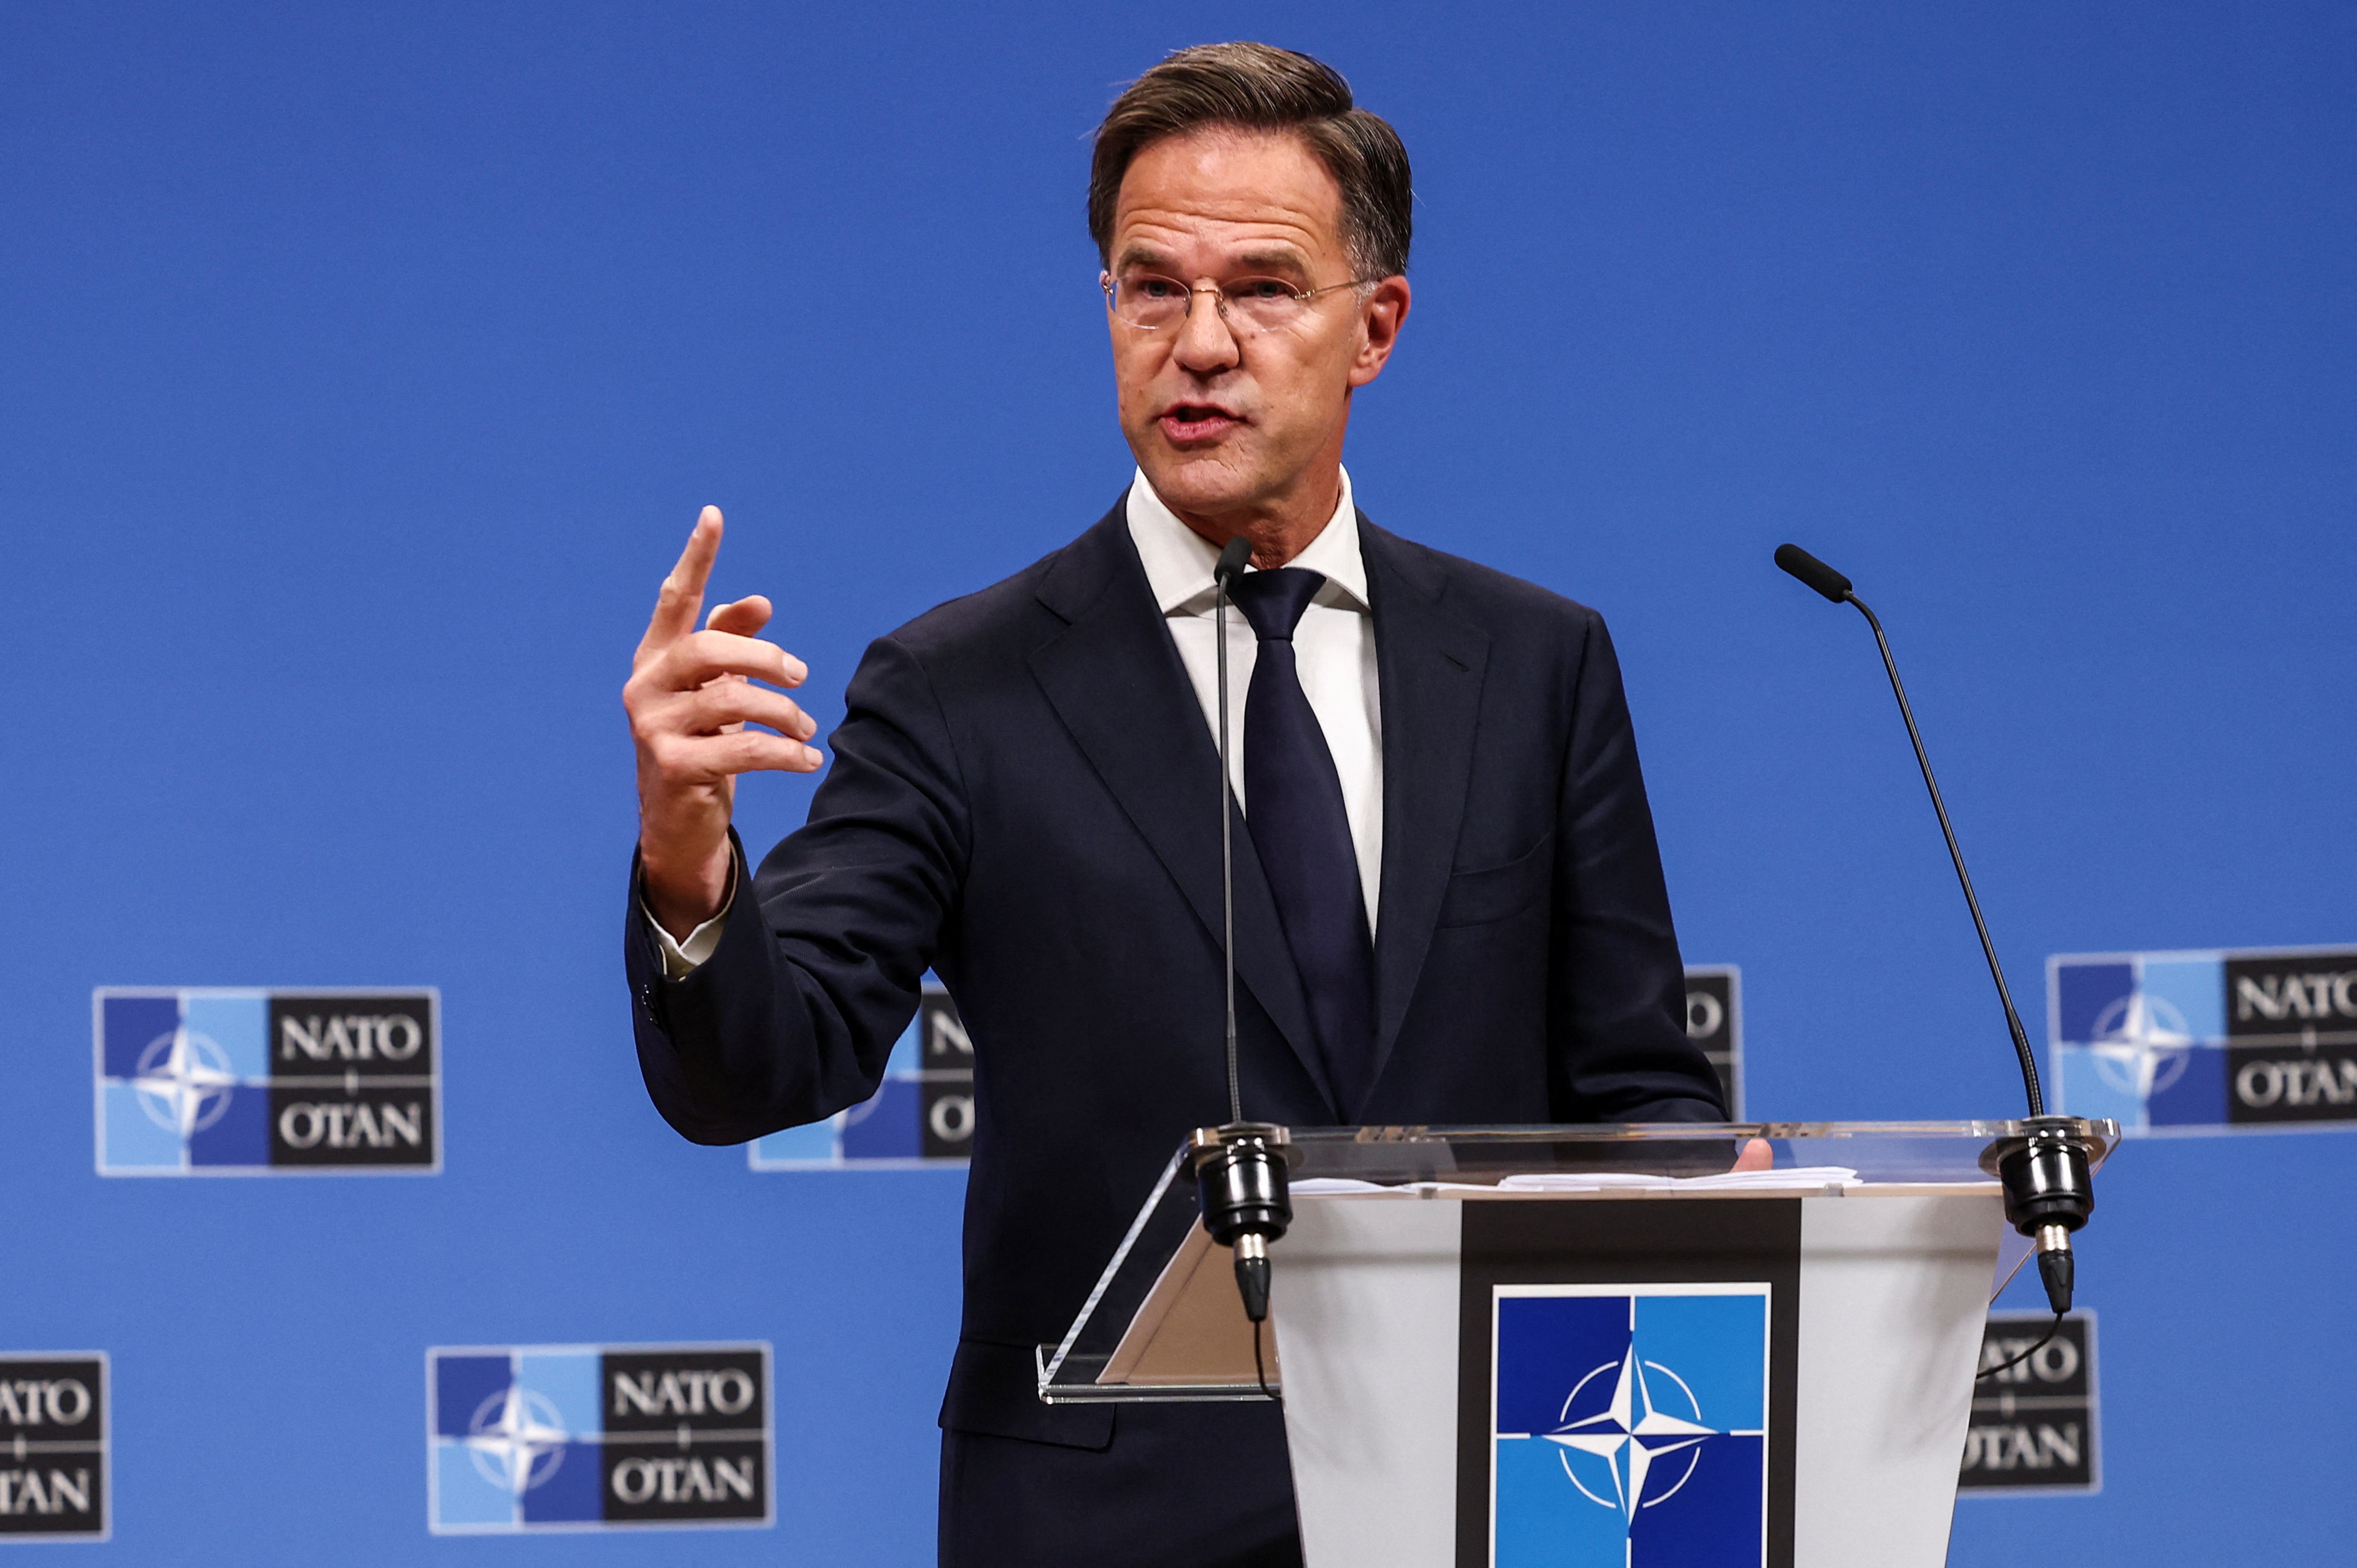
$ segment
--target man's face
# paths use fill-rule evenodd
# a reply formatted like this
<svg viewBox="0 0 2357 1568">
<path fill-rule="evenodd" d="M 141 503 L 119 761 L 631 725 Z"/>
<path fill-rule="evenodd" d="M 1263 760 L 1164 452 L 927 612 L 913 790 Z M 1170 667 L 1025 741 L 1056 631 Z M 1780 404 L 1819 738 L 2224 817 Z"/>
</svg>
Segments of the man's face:
<svg viewBox="0 0 2357 1568">
<path fill-rule="evenodd" d="M 1147 331 L 1109 316 L 1122 430 L 1157 495 L 1182 516 L 1223 536 L 1261 520 L 1322 522 L 1338 499 L 1337 477 L 1351 391 L 1380 373 L 1408 306 L 1406 280 L 1392 277 L 1370 290 L 1337 287 L 1307 303 L 1296 325 L 1258 332 L 1234 315 L 1223 320 L 1213 295 L 1197 294 L 1183 323 Z M 1119 188 L 1110 252 L 1114 280 L 1152 274 L 1207 288 L 1252 278 L 1274 278 L 1304 290 L 1347 283 L 1354 277 L 1342 238 L 1340 188 L 1318 158 L 1291 134 L 1217 129 L 1162 139 L 1136 155 Z"/>
</svg>

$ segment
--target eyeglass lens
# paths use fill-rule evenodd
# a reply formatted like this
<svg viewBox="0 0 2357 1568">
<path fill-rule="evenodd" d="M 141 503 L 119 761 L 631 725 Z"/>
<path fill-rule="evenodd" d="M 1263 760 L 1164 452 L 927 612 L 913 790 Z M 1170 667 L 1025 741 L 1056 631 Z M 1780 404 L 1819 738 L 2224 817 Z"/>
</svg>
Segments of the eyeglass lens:
<svg viewBox="0 0 2357 1568">
<path fill-rule="evenodd" d="M 1229 322 L 1264 332 L 1297 322 L 1308 306 L 1293 285 L 1275 278 L 1245 278 L 1227 284 L 1217 292 Z M 1185 284 L 1165 276 L 1139 274 L 1114 281 L 1112 291 L 1115 315 L 1132 326 L 1149 330 L 1173 327 L 1184 320 L 1195 294 Z"/>
</svg>

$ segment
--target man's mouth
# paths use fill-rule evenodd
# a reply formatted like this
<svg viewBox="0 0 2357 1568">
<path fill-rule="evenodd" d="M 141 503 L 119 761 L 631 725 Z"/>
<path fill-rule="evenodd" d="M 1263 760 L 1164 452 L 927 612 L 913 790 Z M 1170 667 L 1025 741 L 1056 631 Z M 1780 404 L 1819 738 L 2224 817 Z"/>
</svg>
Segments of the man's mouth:
<svg viewBox="0 0 2357 1568">
<path fill-rule="evenodd" d="M 1215 404 L 1189 403 L 1172 405 L 1157 420 L 1167 438 L 1176 442 L 1198 441 L 1217 436 L 1245 422 L 1237 415 Z"/>
</svg>

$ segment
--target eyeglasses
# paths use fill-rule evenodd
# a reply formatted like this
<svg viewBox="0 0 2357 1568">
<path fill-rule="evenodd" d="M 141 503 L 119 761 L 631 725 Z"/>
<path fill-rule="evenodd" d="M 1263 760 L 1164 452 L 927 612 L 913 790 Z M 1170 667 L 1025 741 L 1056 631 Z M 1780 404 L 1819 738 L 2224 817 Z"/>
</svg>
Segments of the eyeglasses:
<svg viewBox="0 0 2357 1568">
<path fill-rule="evenodd" d="M 1311 302 L 1325 294 L 1374 281 L 1356 278 L 1316 288 L 1301 289 L 1282 279 L 1251 276 L 1219 285 L 1190 285 L 1162 274 L 1134 273 L 1117 278 L 1105 274 L 1100 282 L 1114 316 L 1133 328 L 1149 331 L 1177 327 L 1188 317 L 1196 294 L 1212 295 L 1221 317 L 1235 329 L 1262 333 L 1297 326 L 1309 314 Z"/>
</svg>

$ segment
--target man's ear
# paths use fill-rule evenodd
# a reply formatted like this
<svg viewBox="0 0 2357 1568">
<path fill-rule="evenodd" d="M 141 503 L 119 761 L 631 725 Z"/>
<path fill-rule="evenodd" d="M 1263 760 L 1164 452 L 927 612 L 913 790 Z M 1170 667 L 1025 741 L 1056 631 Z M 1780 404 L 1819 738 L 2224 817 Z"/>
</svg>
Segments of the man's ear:
<svg viewBox="0 0 2357 1568">
<path fill-rule="evenodd" d="M 1353 389 L 1370 382 L 1380 374 L 1395 344 L 1411 306 L 1411 288 L 1405 275 L 1394 275 L 1376 284 L 1368 293 L 1360 309 L 1361 342 L 1351 370 L 1350 384 Z"/>
</svg>

